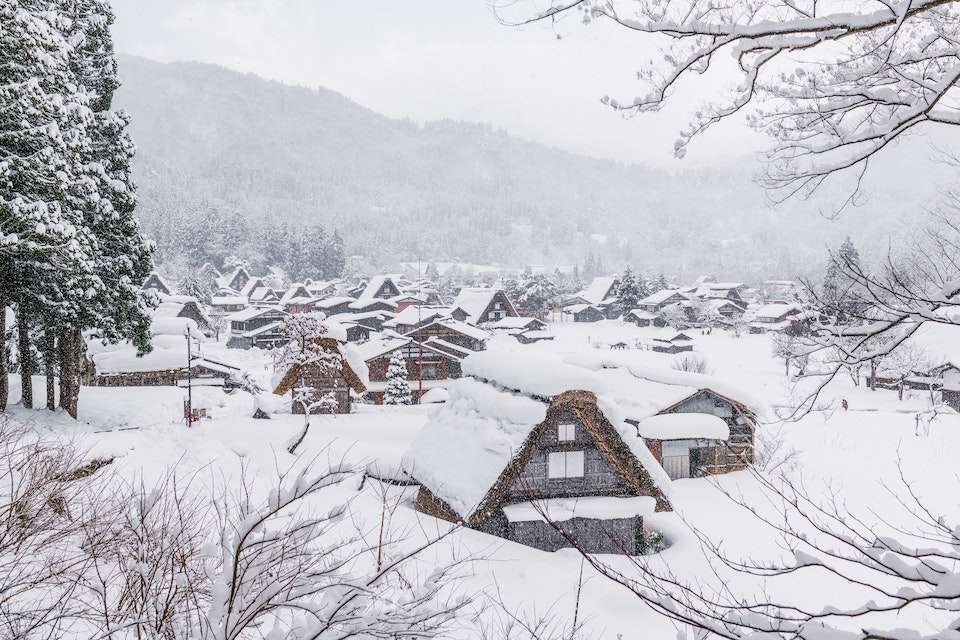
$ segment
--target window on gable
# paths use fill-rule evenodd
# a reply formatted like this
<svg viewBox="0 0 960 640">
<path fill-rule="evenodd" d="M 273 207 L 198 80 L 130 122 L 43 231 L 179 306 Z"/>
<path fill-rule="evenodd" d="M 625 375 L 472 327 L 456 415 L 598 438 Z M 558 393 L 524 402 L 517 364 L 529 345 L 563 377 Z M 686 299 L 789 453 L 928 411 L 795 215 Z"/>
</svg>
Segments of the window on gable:
<svg viewBox="0 0 960 640">
<path fill-rule="evenodd" d="M 548 478 L 574 478 L 583 477 L 584 473 L 584 451 L 572 451 L 570 452 L 556 452 L 548 454 Z"/>
<path fill-rule="evenodd" d="M 575 425 L 572 423 L 560 423 L 558 426 L 558 442 L 567 442 L 575 440 Z"/>
</svg>

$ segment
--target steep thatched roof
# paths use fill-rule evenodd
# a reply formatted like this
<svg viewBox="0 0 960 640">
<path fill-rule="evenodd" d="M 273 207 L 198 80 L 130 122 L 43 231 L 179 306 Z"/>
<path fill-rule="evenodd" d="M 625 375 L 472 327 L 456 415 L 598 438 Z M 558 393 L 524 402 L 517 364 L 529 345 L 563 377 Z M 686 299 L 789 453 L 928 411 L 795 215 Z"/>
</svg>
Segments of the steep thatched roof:
<svg viewBox="0 0 960 640">
<path fill-rule="evenodd" d="M 440 495 L 451 488 L 444 486 L 430 486 L 437 482 L 443 483 L 443 473 L 437 474 L 438 469 L 419 469 L 415 467 L 409 470 L 423 486 L 416 503 L 420 510 L 445 519 L 464 522 L 471 527 L 479 526 L 503 505 L 512 485 L 535 454 L 537 444 L 555 421 L 558 413 L 568 411 L 573 412 L 591 435 L 598 449 L 613 470 L 634 495 L 654 497 L 658 511 L 672 510 L 664 489 L 669 481 L 641 440 L 636 437 L 635 448 L 631 448 L 598 405 L 595 393 L 582 390 L 571 390 L 554 396 L 547 407 L 544 419 L 530 427 L 516 452 L 505 458 L 507 462 L 489 487 L 484 487 L 481 500 L 467 509 L 463 503 L 457 509 Z M 660 485 L 653 477 L 660 471 Z M 429 458 L 420 457 L 419 463 L 429 462 Z M 450 425 L 450 430 L 455 431 L 455 427 Z"/>
<path fill-rule="evenodd" d="M 331 353 L 335 353 L 340 357 L 341 367 L 340 373 L 351 389 L 358 394 L 366 393 L 366 387 L 361 379 L 351 366 L 349 360 L 342 355 L 339 342 L 331 338 L 321 338 L 318 342 L 322 349 Z M 273 393 L 277 395 L 284 395 L 295 386 L 300 376 L 300 364 L 295 364 L 288 369 L 276 384 Z"/>
</svg>

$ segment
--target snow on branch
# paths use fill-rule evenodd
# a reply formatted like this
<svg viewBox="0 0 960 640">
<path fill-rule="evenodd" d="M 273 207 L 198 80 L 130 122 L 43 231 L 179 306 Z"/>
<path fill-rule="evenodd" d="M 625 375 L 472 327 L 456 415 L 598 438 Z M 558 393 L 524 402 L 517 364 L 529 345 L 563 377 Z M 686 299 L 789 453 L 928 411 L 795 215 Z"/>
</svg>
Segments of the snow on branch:
<svg viewBox="0 0 960 640">
<path fill-rule="evenodd" d="M 619 112 L 637 113 L 662 109 L 674 88 L 707 73 L 722 53 L 731 57 L 739 80 L 728 94 L 716 97 L 701 107 L 675 143 L 675 155 L 683 158 L 691 141 L 715 124 L 745 110 L 749 124 L 774 138 L 763 182 L 775 199 L 809 196 L 832 175 L 849 172 L 856 184 L 846 203 L 853 202 L 870 158 L 906 132 L 924 124 L 960 125 L 960 114 L 951 103 L 960 74 L 960 4 L 955 0 L 874 0 L 857 3 L 793 0 L 786 2 L 762 0 L 722 3 L 711 0 L 664 2 L 657 0 L 579 0 L 551 3 L 547 9 L 528 16 L 511 24 L 558 20 L 567 14 L 577 14 L 585 25 L 604 19 L 657 43 L 659 58 L 646 60 L 636 74 L 646 90 L 628 101 L 604 97 L 603 102 Z"/>
</svg>

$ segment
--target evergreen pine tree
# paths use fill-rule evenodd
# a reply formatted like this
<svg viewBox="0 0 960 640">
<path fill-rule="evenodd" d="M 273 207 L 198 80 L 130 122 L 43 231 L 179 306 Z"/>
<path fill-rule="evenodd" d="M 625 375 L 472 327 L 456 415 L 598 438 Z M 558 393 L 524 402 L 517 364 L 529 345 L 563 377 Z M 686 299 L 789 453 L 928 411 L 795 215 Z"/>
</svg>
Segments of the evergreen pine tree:
<svg viewBox="0 0 960 640">
<path fill-rule="evenodd" d="M 620 314 L 625 314 L 637 307 L 640 299 L 644 297 L 640 290 L 636 279 L 631 268 L 628 265 L 621 276 L 616 295 L 616 304 Z"/>
<path fill-rule="evenodd" d="M 384 394 L 384 404 L 393 405 L 407 405 L 412 404 L 412 399 L 411 390 L 407 379 L 408 373 L 405 359 L 403 353 L 403 349 L 396 349 L 393 353 L 391 357 L 386 376 L 387 382 Z"/>
<path fill-rule="evenodd" d="M 321 274 L 323 278 L 330 279 L 343 276 L 346 263 L 346 257 L 342 239 L 338 232 L 334 230 L 327 243 L 326 248 L 325 272 Z"/>
<path fill-rule="evenodd" d="M 512 299 L 519 303 L 525 312 L 542 319 L 549 313 L 551 304 L 558 294 L 556 285 L 545 274 L 536 274 L 532 275 L 524 274 L 521 278 L 518 285 L 519 289 L 518 297 Z"/>
</svg>

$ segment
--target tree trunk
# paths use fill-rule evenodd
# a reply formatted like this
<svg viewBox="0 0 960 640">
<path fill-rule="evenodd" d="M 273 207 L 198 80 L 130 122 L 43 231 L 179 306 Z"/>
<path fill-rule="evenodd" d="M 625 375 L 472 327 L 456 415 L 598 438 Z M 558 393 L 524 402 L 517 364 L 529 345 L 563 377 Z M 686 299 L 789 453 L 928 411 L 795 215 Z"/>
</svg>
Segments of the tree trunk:
<svg viewBox="0 0 960 640">
<path fill-rule="evenodd" d="M 9 389 L 8 384 L 8 365 L 6 335 L 6 300 L 5 296 L 0 295 L 0 413 L 6 410 Z"/>
<path fill-rule="evenodd" d="M 287 449 L 290 454 L 295 454 L 297 449 L 302 443 L 306 437 L 310 427 L 310 414 L 309 407 L 305 407 L 304 422 L 303 429 L 294 441 L 291 442 Z"/>
<path fill-rule="evenodd" d="M 78 414 L 78 405 L 80 386 L 80 361 L 82 353 L 82 334 L 76 327 L 70 327 L 63 332 L 61 339 L 66 343 L 61 352 L 61 357 L 65 359 L 61 364 L 61 389 L 60 404 L 72 418 L 76 419 Z"/>
<path fill-rule="evenodd" d="M 17 313 L 18 344 L 21 379 L 22 395 L 22 403 L 25 408 L 32 409 L 33 405 L 32 380 L 33 368 L 33 361 L 32 357 L 27 314 L 22 306 L 18 306 Z"/>
<path fill-rule="evenodd" d="M 45 343 L 44 358 L 46 381 L 46 405 L 48 410 L 53 411 L 56 409 L 55 369 L 56 357 L 56 340 L 53 328 L 48 324 L 44 330 L 44 339 Z"/>
<path fill-rule="evenodd" d="M 67 327 L 60 332 L 58 355 L 60 367 L 60 406 L 73 418 L 77 418 L 79 388 L 80 357 L 81 353 L 81 335 L 79 330 L 73 327 Z"/>
<path fill-rule="evenodd" d="M 786 377 L 789 377 L 790 373 L 790 358 L 788 357 L 789 358 L 785 358 L 785 373 Z"/>
<path fill-rule="evenodd" d="M 870 380 L 869 387 L 871 391 L 875 391 L 876 379 L 876 363 L 875 359 L 870 359 Z"/>
</svg>

